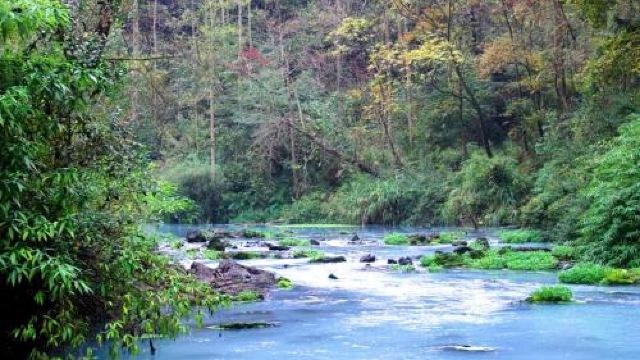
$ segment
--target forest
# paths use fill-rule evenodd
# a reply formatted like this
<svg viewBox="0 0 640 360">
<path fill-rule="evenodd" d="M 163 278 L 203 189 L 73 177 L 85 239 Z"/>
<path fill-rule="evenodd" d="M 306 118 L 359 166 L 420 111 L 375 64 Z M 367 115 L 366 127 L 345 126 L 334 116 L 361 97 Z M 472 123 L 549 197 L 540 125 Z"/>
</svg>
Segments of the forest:
<svg viewBox="0 0 640 360">
<path fill-rule="evenodd" d="M 165 235 L 145 232 L 144 224 L 332 224 L 421 228 L 452 227 L 477 231 L 488 228 L 531 229 L 549 242 L 572 250 L 572 260 L 629 274 L 640 266 L 640 1 L 629 0 L 0 0 L 0 308 L 4 314 L 0 328 L 2 358 L 102 357 L 95 349 L 110 342 L 136 354 L 145 335 L 176 336 L 184 331 L 186 316 L 200 323 L 209 316 L 235 300 L 200 281 L 157 250 Z M 448 267 L 447 261 L 422 258 L 423 266 Z"/>
</svg>

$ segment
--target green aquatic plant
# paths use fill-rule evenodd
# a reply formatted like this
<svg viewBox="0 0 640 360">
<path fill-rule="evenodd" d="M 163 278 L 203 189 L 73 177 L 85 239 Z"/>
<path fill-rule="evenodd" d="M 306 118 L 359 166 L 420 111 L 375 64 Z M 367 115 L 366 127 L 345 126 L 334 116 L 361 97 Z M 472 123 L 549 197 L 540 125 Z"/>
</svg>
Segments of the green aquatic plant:
<svg viewBox="0 0 640 360">
<path fill-rule="evenodd" d="M 416 267 L 412 264 L 401 265 L 399 264 L 391 264 L 389 268 L 392 271 L 407 273 L 410 272 L 414 272 L 416 271 Z"/>
<path fill-rule="evenodd" d="M 259 293 L 255 291 L 251 290 L 244 290 L 239 293 L 233 297 L 233 301 L 244 302 L 255 302 L 261 300 L 263 300 L 264 296 Z"/>
<path fill-rule="evenodd" d="M 276 225 L 276 227 L 281 228 L 296 229 L 319 228 L 349 228 L 356 227 L 356 225 L 342 224 L 322 224 L 324 223 L 316 224 L 311 223 L 309 224 L 288 224 Z"/>
<path fill-rule="evenodd" d="M 544 270 L 554 270 L 557 266 L 557 260 L 549 251 L 526 251 L 520 252 L 504 249 L 500 250 L 488 250 L 482 257 L 475 259 L 469 257 L 465 257 L 465 266 L 478 269 L 498 269 L 521 270 L 537 271 Z"/>
<path fill-rule="evenodd" d="M 323 251 L 312 249 L 299 249 L 295 251 L 294 251 L 292 255 L 295 258 L 309 258 L 313 260 L 316 259 L 321 259 L 325 257 L 325 253 Z"/>
<path fill-rule="evenodd" d="M 187 249 L 185 252 L 185 256 L 186 254 L 187 258 L 193 259 L 194 258 L 199 254 L 200 250 L 198 249 L 193 248 L 191 249 Z"/>
<path fill-rule="evenodd" d="M 206 249 L 203 251 L 203 255 L 204 259 L 211 260 L 219 260 L 224 258 L 224 252 L 220 251 L 210 250 Z"/>
<path fill-rule="evenodd" d="M 617 285 L 629 285 L 637 283 L 640 277 L 640 274 L 633 270 L 613 268 L 607 270 L 605 278 L 600 282 L 604 284 Z"/>
<path fill-rule="evenodd" d="M 446 268 L 462 266 L 464 263 L 464 256 L 453 253 L 437 253 L 433 255 L 426 255 L 421 257 L 420 260 L 421 265 L 428 268 L 431 267 L 446 267 Z"/>
<path fill-rule="evenodd" d="M 279 245 L 284 246 L 293 246 L 291 247 L 300 246 L 309 246 L 311 245 L 309 240 L 305 239 L 291 238 L 286 238 L 279 241 Z"/>
<path fill-rule="evenodd" d="M 564 283 L 579 284 L 595 284 L 599 283 L 605 279 L 607 275 L 607 267 L 598 264 L 588 263 L 580 263 L 567 270 L 560 272 L 559 276 L 559 280 Z"/>
<path fill-rule="evenodd" d="M 448 231 L 446 232 L 442 232 L 440 233 L 438 238 L 436 238 L 434 242 L 442 244 L 450 244 L 456 241 L 463 239 L 465 235 L 465 232 L 461 231 Z"/>
<path fill-rule="evenodd" d="M 294 286 L 293 282 L 289 279 L 288 278 L 280 277 L 277 282 L 277 284 L 278 288 L 283 289 L 292 289 Z"/>
<path fill-rule="evenodd" d="M 408 245 L 409 243 L 409 238 L 406 234 L 398 233 L 389 233 L 391 234 L 386 234 L 384 237 L 384 241 L 385 245 Z"/>
<path fill-rule="evenodd" d="M 247 260 L 263 258 L 264 256 L 263 254 L 258 252 L 252 251 L 238 251 L 240 252 L 235 252 L 231 254 L 231 258 L 235 260 Z"/>
<path fill-rule="evenodd" d="M 498 233 L 498 235 L 503 242 L 508 243 L 515 243 L 536 242 L 540 242 L 544 241 L 544 237 L 540 231 L 527 229 L 518 229 L 516 230 L 503 230 Z"/>
<path fill-rule="evenodd" d="M 570 289 L 564 286 L 544 286 L 534 291 L 527 297 L 526 301 L 532 303 L 562 303 L 571 302 L 573 295 Z"/>
<path fill-rule="evenodd" d="M 170 244 L 171 248 L 176 249 L 174 250 L 178 250 L 184 247 L 184 242 L 180 239 L 175 239 L 177 240 L 173 240 Z"/>
</svg>

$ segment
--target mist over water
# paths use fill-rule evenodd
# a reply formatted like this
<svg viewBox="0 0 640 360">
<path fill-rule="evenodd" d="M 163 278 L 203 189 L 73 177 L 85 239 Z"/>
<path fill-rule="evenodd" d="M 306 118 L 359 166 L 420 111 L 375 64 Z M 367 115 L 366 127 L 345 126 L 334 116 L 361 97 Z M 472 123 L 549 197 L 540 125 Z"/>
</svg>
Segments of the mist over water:
<svg viewBox="0 0 640 360">
<path fill-rule="evenodd" d="M 425 359 L 639 359 L 640 353 L 640 289 L 636 287 L 571 286 L 576 302 L 563 305 L 533 305 L 522 302 L 532 290 L 542 285 L 557 283 L 556 272 L 449 270 L 430 273 L 418 266 L 418 273 L 391 272 L 387 267 L 387 259 L 427 254 L 450 246 L 383 246 L 381 239 L 385 232 L 394 231 L 416 232 L 428 229 L 390 229 L 372 227 L 368 228 L 292 228 L 292 236 L 324 239 L 317 248 L 329 254 L 346 255 L 348 262 L 335 264 L 308 264 L 306 259 L 265 259 L 239 262 L 272 271 L 293 281 L 295 288 L 291 290 L 274 290 L 263 303 L 237 304 L 206 319 L 204 329 L 193 328 L 190 334 L 171 340 L 155 340 L 156 354 L 152 357 L 147 346 L 142 346 L 140 359 Z M 229 322 L 268 322 L 278 325 L 270 328 L 235 331 L 223 331 L 206 328 Z M 191 226 L 164 225 L 158 230 L 183 236 Z M 378 260 L 369 266 L 359 262 L 360 255 L 375 254 Z M 348 242 L 352 232 L 357 232 L 364 245 L 353 245 Z M 329 279 L 328 274 L 337 275 L 337 280 Z M 215 267 L 216 261 L 208 261 Z"/>
</svg>

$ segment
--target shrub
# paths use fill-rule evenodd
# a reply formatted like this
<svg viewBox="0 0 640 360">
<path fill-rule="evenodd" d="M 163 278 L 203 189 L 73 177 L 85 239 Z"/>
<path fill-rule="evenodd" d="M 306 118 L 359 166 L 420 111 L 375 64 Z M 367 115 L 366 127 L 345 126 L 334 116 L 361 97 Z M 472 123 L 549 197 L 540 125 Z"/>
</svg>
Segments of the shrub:
<svg viewBox="0 0 640 360">
<path fill-rule="evenodd" d="M 607 275 L 607 268 L 598 264 L 588 263 L 580 263 L 567 270 L 560 272 L 559 276 L 559 280 L 564 283 L 579 284 L 595 284 L 599 283 L 605 279 Z"/>
<path fill-rule="evenodd" d="M 293 283 L 290 279 L 282 277 L 280 279 L 279 277 L 277 284 L 278 288 L 285 289 L 291 289 L 294 287 Z"/>
<path fill-rule="evenodd" d="M 557 245 L 553 247 L 551 252 L 553 256 L 554 256 L 560 260 L 572 260 L 575 258 L 575 254 L 576 252 L 574 247 L 565 245 Z"/>
<path fill-rule="evenodd" d="M 317 259 L 321 259 L 325 257 L 325 256 L 324 252 L 318 250 L 310 249 L 300 249 L 293 252 L 293 257 L 296 258 L 309 258 L 313 260 Z"/>
<path fill-rule="evenodd" d="M 309 246 L 311 245 L 309 240 L 303 239 L 290 238 L 286 238 L 279 241 L 279 245 L 284 246 Z"/>
<path fill-rule="evenodd" d="M 415 266 L 412 264 L 403 265 L 397 264 L 391 264 L 390 266 L 390 270 L 394 271 L 407 273 L 408 272 L 415 272 L 416 270 Z"/>
<path fill-rule="evenodd" d="M 239 293 L 233 297 L 234 302 L 235 301 L 242 302 L 253 302 L 258 301 L 263 299 L 262 295 L 255 291 L 249 290 L 244 290 Z"/>
<path fill-rule="evenodd" d="M 462 239 L 465 235 L 466 234 L 462 231 L 451 231 L 447 232 L 444 232 L 440 233 L 439 237 L 435 240 L 435 242 L 445 244 L 449 244 Z"/>
<path fill-rule="evenodd" d="M 544 241 L 544 237 L 543 237 L 541 232 L 536 230 L 519 229 L 517 230 L 503 230 L 499 232 L 499 236 L 502 241 L 506 243 L 515 243 L 536 242 L 540 242 Z"/>
<path fill-rule="evenodd" d="M 609 145 L 609 150 L 597 159 L 594 174 L 587 188 L 583 193 L 589 205 L 587 210 L 582 216 L 581 240 L 586 257 L 592 260 L 605 263 L 609 265 L 626 267 L 635 260 L 640 258 L 640 167 L 640 115 L 633 115 L 631 122 L 620 127 L 619 131 L 620 135 Z"/>
<path fill-rule="evenodd" d="M 384 235 L 384 243 L 387 245 L 408 245 L 409 243 L 409 238 L 406 234 L 398 233 L 393 233 L 389 234 Z"/>
<path fill-rule="evenodd" d="M 564 286 L 546 286 L 538 289 L 531 293 L 526 300 L 532 303 L 539 303 L 550 302 L 554 303 L 569 302 L 571 301 L 573 295 L 570 289 Z"/>
</svg>

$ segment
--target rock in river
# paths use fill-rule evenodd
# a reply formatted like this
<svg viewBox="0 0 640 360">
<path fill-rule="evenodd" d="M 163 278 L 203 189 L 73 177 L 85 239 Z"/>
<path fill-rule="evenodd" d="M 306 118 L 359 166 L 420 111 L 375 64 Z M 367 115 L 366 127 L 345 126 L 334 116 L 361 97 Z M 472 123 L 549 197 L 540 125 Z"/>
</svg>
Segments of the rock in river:
<svg viewBox="0 0 640 360">
<path fill-rule="evenodd" d="M 206 238 L 201 230 L 197 229 L 198 230 L 189 231 L 186 236 L 186 240 L 190 243 L 195 242 L 206 242 L 208 238 Z"/>
<path fill-rule="evenodd" d="M 413 263 L 412 259 L 408 256 L 406 257 L 402 257 L 398 259 L 398 264 L 401 265 L 409 265 L 413 264 Z"/>
<path fill-rule="evenodd" d="M 335 263 L 346 262 L 346 258 L 343 256 L 323 256 L 325 257 L 310 260 L 311 263 Z"/>
<path fill-rule="evenodd" d="M 266 294 L 268 290 L 276 285 L 276 278 L 273 273 L 240 264 L 232 261 L 226 260 L 221 262 L 216 269 L 212 269 L 201 263 L 195 262 L 191 265 L 191 270 L 199 280 L 209 283 L 215 289 L 224 294 L 235 295 L 243 291 L 255 291 L 262 295 Z"/>
<path fill-rule="evenodd" d="M 364 255 L 360 258 L 360 262 L 363 263 L 372 263 L 376 261 L 376 259 L 375 255 L 369 254 L 365 255 Z"/>
<path fill-rule="evenodd" d="M 330 274 L 329 274 L 328 278 L 331 279 L 335 280 L 339 278 L 338 277 L 332 273 Z"/>
</svg>

